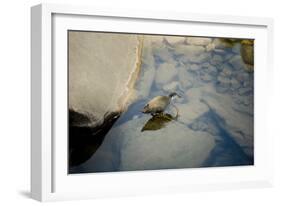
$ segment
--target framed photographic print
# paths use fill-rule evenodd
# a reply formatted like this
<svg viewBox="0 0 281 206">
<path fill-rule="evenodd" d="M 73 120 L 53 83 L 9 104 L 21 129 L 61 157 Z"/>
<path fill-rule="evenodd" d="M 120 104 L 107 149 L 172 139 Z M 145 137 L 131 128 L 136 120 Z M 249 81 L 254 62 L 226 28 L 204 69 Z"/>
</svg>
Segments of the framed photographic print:
<svg viewBox="0 0 281 206">
<path fill-rule="evenodd" d="M 114 196 L 136 194 L 163 193 L 251 187 L 272 186 L 272 137 L 269 131 L 267 109 L 270 105 L 270 97 L 268 93 L 272 76 L 272 20 L 265 18 L 218 16 L 177 13 L 154 13 L 143 11 L 130 11 L 47 4 L 43 4 L 32 8 L 32 135 L 32 174 L 31 189 L 32 197 L 42 201 Z"/>
</svg>

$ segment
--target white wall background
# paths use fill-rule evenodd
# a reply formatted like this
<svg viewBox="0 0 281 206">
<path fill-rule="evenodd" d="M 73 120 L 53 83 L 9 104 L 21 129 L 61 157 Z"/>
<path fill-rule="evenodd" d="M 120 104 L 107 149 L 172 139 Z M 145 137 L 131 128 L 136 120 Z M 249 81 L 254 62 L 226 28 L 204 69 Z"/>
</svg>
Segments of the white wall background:
<svg viewBox="0 0 281 206">
<path fill-rule="evenodd" d="M 0 37 L 0 91 L 1 97 L 0 106 L 1 110 L 0 121 L 1 134 L 0 153 L 0 205 L 36 205 L 39 203 L 29 198 L 30 148 L 30 29 L 30 6 L 40 3 L 40 1 L 32 0 L 8 0 L 1 2 L 0 13 L 1 28 Z M 65 205 L 75 205 L 79 204 L 88 205 L 226 205 L 230 206 L 235 205 L 252 205 L 256 204 L 265 205 L 281 205 L 281 198 L 280 200 L 281 189 L 280 179 L 281 173 L 281 151 L 281 132 L 278 131 L 280 122 L 281 88 L 280 55 L 279 46 L 281 46 L 281 17 L 279 1 L 275 0 L 262 0 L 256 1 L 234 0 L 230 1 L 222 0 L 202 1 L 204 0 L 153 0 L 141 0 L 137 1 L 129 0 L 104 0 L 100 1 L 96 0 L 55 0 L 47 2 L 60 3 L 65 3 L 89 5 L 98 5 L 119 8 L 131 8 L 143 10 L 170 11 L 215 14 L 224 14 L 250 16 L 258 16 L 273 17 L 275 21 L 275 29 L 274 33 L 275 37 L 274 45 L 275 67 L 275 107 L 271 108 L 272 112 L 272 130 L 276 131 L 275 148 L 275 163 L 276 187 L 269 189 L 251 189 L 235 191 L 220 191 L 212 192 L 171 195 L 119 198 L 92 200 L 85 200 L 81 202 L 60 202 L 54 204 Z"/>
</svg>

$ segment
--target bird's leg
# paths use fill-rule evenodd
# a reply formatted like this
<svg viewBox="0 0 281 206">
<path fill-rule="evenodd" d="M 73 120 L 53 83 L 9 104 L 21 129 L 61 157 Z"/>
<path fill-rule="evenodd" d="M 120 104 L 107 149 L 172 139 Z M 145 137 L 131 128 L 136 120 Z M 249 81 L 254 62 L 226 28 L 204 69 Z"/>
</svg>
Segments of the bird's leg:
<svg viewBox="0 0 281 206">
<path fill-rule="evenodd" d="M 176 116 L 173 118 L 176 119 L 179 117 L 179 110 L 174 104 L 170 104 L 176 109 Z"/>
</svg>

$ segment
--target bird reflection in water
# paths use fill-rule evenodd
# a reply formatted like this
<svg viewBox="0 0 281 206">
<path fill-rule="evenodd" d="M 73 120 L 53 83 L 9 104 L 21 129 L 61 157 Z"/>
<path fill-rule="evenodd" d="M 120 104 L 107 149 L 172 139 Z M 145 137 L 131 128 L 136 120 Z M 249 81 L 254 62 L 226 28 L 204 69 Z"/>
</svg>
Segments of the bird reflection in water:
<svg viewBox="0 0 281 206">
<path fill-rule="evenodd" d="M 177 115 L 173 117 L 171 114 L 165 113 L 161 113 L 163 114 L 157 114 L 151 117 L 145 124 L 141 130 L 141 132 L 149 130 L 158 130 L 165 127 L 167 124 L 173 120 L 177 120 L 178 116 L 178 112 Z"/>
</svg>

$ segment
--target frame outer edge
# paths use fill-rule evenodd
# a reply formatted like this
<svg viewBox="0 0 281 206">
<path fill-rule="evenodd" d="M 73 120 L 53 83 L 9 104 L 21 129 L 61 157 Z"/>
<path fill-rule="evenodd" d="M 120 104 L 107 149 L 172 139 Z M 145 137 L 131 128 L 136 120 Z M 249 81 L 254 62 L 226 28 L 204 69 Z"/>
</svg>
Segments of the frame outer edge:
<svg viewBox="0 0 281 206">
<path fill-rule="evenodd" d="M 41 105 L 42 101 L 41 100 L 42 88 L 41 84 L 42 62 L 42 6 L 38 5 L 31 8 L 31 198 L 41 201 L 42 199 L 42 143 L 42 124 Z"/>
<path fill-rule="evenodd" d="M 235 16 L 207 15 L 193 14 L 177 13 L 177 17 L 166 18 L 170 15 L 157 12 L 157 14 L 149 12 L 130 12 L 127 16 L 122 16 L 122 10 L 118 11 L 110 9 L 99 9 L 67 5 L 45 3 L 31 7 L 31 197 L 36 200 L 43 201 L 48 201 L 56 199 L 54 196 L 58 197 L 52 189 L 54 183 L 51 171 L 52 161 L 50 155 L 52 143 L 51 124 L 52 117 L 51 113 L 52 109 L 47 107 L 50 105 L 52 97 L 50 85 L 52 77 L 51 64 L 51 34 L 52 28 L 51 17 L 53 13 L 84 15 L 109 16 L 114 17 L 133 18 L 188 21 L 192 18 L 194 22 L 200 22 L 230 24 L 257 25 L 267 26 L 269 36 L 273 36 L 273 21 L 271 18 L 257 17 L 243 17 Z M 272 55 L 269 59 L 269 68 L 273 69 Z M 270 181 L 265 181 L 272 186 L 272 173 L 270 173 Z M 271 48 L 269 52 L 272 54 L 272 39 L 269 43 Z"/>
<path fill-rule="evenodd" d="M 274 63 L 274 37 L 275 39 L 274 32 L 274 19 L 269 18 L 271 19 L 268 19 L 267 27 L 268 31 L 268 37 L 267 41 L 268 41 L 267 61 L 268 67 L 269 73 L 268 71 L 269 76 L 267 84 L 268 84 L 271 89 L 270 98 L 269 102 L 274 102 L 274 92 L 276 92 L 275 85 L 273 85 L 277 82 L 276 80 Z M 268 181 L 272 188 L 276 185 L 276 180 L 275 167 L 274 162 L 275 162 L 274 147 L 276 141 L 275 139 L 275 135 L 274 131 L 270 129 L 270 118 L 268 115 L 272 113 L 272 111 L 270 107 L 270 103 L 267 106 L 267 129 L 270 133 L 269 134 L 269 145 L 269 149 L 271 152 L 271 159 L 272 157 L 269 167 L 269 174 Z"/>
</svg>

